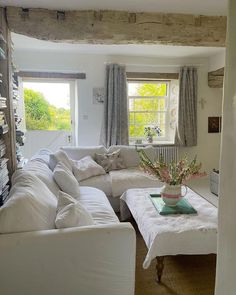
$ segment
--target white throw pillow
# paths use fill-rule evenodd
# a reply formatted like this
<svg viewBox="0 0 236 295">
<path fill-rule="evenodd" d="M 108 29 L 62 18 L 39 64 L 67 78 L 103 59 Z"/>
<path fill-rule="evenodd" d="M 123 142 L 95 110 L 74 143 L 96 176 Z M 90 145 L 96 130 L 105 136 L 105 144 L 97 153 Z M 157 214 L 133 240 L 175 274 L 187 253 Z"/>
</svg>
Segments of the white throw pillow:
<svg viewBox="0 0 236 295">
<path fill-rule="evenodd" d="M 114 170 L 118 170 L 125 169 L 126 167 L 123 159 L 120 155 L 120 149 L 118 149 L 118 150 L 111 153 L 107 153 L 101 154 L 95 153 L 95 158 L 96 162 L 104 168 L 106 172 L 108 172 Z"/>
<path fill-rule="evenodd" d="M 21 173 L 17 173 L 14 180 L 15 182 L 10 192 L 9 199 L 0 209 L 0 233 L 12 233 L 29 231 L 46 230 L 56 228 L 54 223 L 56 215 L 57 198 L 52 193 L 42 181 L 31 173 L 21 171 Z"/>
<path fill-rule="evenodd" d="M 69 168 L 66 166 L 61 162 L 59 162 L 56 166 L 53 172 L 53 176 L 56 182 L 62 191 L 76 198 L 78 197 L 80 193 L 79 184 L 75 177 Z"/>
<path fill-rule="evenodd" d="M 41 162 L 40 160 L 31 160 L 27 162 L 27 163 L 23 168 L 24 171 L 30 172 L 34 175 L 38 177 L 41 181 L 43 181 L 50 190 L 55 196 L 57 196 L 60 189 L 59 188 L 53 177 L 53 173 L 49 167 L 45 162 Z"/>
<path fill-rule="evenodd" d="M 90 213 L 81 205 L 79 201 L 77 201 L 72 197 L 64 192 L 60 191 L 58 197 L 57 213 L 55 221 L 55 224 L 56 228 L 66 228 L 84 226 L 92 225 L 95 223 L 94 222 Z"/>
<path fill-rule="evenodd" d="M 60 150 L 53 154 L 50 154 L 49 161 L 49 168 L 53 171 L 55 168 L 57 164 L 57 163 L 61 162 L 71 170 L 72 170 L 72 163 L 71 161 L 65 152 L 61 150 Z"/>
<path fill-rule="evenodd" d="M 106 174 L 106 173 L 103 167 L 102 167 L 93 160 L 91 156 L 87 156 L 78 161 L 73 161 L 73 167 L 72 169 L 75 176 L 78 181 L 81 181 L 88 178 L 99 175 L 103 175 Z"/>
</svg>

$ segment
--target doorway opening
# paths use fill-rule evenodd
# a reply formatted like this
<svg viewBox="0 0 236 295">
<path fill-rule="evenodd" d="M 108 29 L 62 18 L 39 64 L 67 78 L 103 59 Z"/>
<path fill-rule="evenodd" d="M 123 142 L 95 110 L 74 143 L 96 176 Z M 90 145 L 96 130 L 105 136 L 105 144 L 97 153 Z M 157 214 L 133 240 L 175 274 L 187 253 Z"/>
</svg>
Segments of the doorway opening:
<svg viewBox="0 0 236 295">
<path fill-rule="evenodd" d="M 23 122 L 22 120 L 23 127 L 26 131 L 26 140 L 22 151 L 25 157 L 29 158 L 37 152 L 41 148 L 46 148 L 52 151 L 56 151 L 62 146 L 74 145 L 75 143 L 75 80 L 61 80 L 35 78 L 33 79 L 26 78 L 28 79 L 22 79 L 21 87 L 22 95 L 22 104 Z"/>
</svg>

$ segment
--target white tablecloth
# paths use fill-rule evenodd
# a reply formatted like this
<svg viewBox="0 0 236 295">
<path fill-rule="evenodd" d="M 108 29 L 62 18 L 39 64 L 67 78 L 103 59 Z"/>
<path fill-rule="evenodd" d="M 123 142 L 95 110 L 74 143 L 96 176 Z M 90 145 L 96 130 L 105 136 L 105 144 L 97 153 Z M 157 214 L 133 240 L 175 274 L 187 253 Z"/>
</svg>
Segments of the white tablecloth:
<svg viewBox="0 0 236 295">
<path fill-rule="evenodd" d="M 142 267 L 148 268 L 151 262 L 156 256 L 160 256 L 184 254 L 205 254 L 216 253 L 217 247 L 217 208 L 200 196 L 188 188 L 187 194 L 185 197 L 198 213 L 193 215 L 182 214 L 162 216 L 158 213 L 149 197 L 149 193 L 159 193 L 161 189 L 155 188 L 150 188 L 146 189 L 131 189 L 126 191 L 121 197 L 121 217 L 124 221 L 130 214 L 129 211 L 130 211 L 135 220 L 147 246 L 149 249 Z"/>
</svg>

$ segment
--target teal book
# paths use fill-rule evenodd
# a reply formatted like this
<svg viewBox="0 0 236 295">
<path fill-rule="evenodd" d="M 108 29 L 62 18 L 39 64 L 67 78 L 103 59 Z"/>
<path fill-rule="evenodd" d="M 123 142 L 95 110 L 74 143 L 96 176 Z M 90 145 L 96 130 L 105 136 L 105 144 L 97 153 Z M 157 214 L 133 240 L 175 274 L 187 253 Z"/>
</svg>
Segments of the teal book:
<svg viewBox="0 0 236 295">
<path fill-rule="evenodd" d="M 197 214 L 197 212 L 186 199 L 182 198 L 177 204 L 177 205 L 173 207 L 169 206 L 166 205 L 162 199 L 160 194 L 150 194 L 150 198 L 157 211 L 158 211 L 160 215 L 180 214 Z"/>
</svg>

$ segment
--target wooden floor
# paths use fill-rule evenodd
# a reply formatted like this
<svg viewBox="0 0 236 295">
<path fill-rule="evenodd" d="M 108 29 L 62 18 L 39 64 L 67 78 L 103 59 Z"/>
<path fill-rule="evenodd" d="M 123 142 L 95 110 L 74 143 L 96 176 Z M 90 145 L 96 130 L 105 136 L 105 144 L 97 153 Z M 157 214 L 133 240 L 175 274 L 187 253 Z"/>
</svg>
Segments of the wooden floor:
<svg viewBox="0 0 236 295">
<path fill-rule="evenodd" d="M 165 257 L 165 267 L 161 283 L 156 283 L 155 280 L 155 261 L 153 261 L 150 267 L 145 271 L 142 266 L 147 251 L 146 246 L 136 227 L 137 235 L 137 249 L 136 272 L 136 290 L 135 295 L 213 295 L 214 292 L 216 261 L 216 255 L 188 256 L 179 256 Z M 136 223 L 132 222 L 134 226 L 134 228 Z"/>
</svg>

